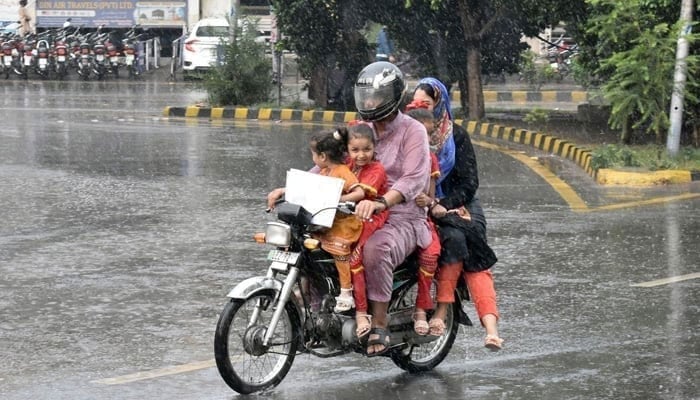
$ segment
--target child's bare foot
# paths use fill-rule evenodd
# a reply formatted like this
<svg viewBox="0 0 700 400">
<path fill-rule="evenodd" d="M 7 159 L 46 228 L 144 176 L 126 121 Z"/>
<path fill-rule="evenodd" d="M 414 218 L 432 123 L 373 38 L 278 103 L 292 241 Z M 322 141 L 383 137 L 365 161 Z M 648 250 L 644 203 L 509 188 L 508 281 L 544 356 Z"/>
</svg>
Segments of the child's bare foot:
<svg viewBox="0 0 700 400">
<path fill-rule="evenodd" d="M 502 349 L 502 347 L 503 339 L 502 339 L 496 335 L 492 335 L 490 334 L 486 336 L 485 341 L 485 347 L 491 350 L 492 351 L 498 351 Z"/>
</svg>

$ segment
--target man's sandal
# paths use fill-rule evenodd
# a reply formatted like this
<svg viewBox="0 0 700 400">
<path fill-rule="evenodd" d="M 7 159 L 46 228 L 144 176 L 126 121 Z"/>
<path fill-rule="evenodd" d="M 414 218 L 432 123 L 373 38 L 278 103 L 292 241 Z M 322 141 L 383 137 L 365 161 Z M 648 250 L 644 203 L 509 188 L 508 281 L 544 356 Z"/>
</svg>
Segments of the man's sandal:
<svg viewBox="0 0 700 400">
<path fill-rule="evenodd" d="M 491 350 L 492 351 L 498 351 L 502 349 L 502 347 L 503 339 L 495 335 L 487 335 L 485 341 L 485 347 Z"/>
<path fill-rule="evenodd" d="M 416 311 L 413 313 L 414 329 L 415 333 L 421 336 L 424 336 L 428 334 L 430 330 L 430 327 L 427 321 L 426 316 L 426 311 Z"/>
<path fill-rule="evenodd" d="M 372 357 L 379 356 L 385 354 L 389 350 L 390 342 L 390 336 L 388 330 L 384 328 L 374 327 L 369 332 L 369 338 L 367 342 L 367 357 Z M 381 345 L 384 347 L 381 350 L 372 352 L 370 354 L 369 350 L 372 346 Z M 376 336 L 373 339 L 372 336 Z"/>
<path fill-rule="evenodd" d="M 356 322 L 356 335 L 359 340 L 370 333 L 371 327 L 371 315 L 364 312 L 357 312 L 355 316 Z"/>
<path fill-rule="evenodd" d="M 428 334 L 432 336 L 443 336 L 445 332 L 446 327 L 445 323 L 442 319 L 438 318 L 431 318 L 431 319 L 429 323 L 429 332 Z"/>
</svg>

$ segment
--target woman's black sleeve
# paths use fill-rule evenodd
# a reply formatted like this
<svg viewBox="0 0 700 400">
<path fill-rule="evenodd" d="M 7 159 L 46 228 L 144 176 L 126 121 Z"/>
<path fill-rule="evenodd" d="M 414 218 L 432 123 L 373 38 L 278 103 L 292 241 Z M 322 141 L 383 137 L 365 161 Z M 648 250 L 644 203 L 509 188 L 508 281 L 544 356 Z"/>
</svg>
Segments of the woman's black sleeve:
<svg viewBox="0 0 700 400">
<path fill-rule="evenodd" d="M 455 125 L 453 131 L 456 149 L 455 160 L 455 166 L 442 184 L 445 195 L 439 202 L 448 209 L 450 209 L 469 204 L 473 198 L 479 186 L 477 162 L 473 146 L 468 134 L 461 126 Z"/>
</svg>

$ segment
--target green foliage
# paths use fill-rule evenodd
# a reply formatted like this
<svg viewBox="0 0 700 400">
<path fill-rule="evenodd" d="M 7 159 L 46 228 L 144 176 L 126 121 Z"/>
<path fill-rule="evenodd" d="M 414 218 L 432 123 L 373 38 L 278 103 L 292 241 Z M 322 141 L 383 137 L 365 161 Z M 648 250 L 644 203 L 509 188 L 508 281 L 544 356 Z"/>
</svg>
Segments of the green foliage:
<svg viewBox="0 0 700 400">
<path fill-rule="evenodd" d="M 600 147 L 592 151 L 591 166 L 595 171 L 602 168 L 625 167 L 638 167 L 640 165 L 635 156 L 634 152 L 629 147 L 611 144 Z"/>
<path fill-rule="evenodd" d="M 591 167 L 595 170 L 602 168 L 640 168 L 653 171 L 658 170 L 677 169 L 700 170 L 700 149 L 696 149 L 688 147 L 683 148 L 678 157 L 669 157 L 663 146 L 646 145 L 644 146 L 627 146 L 621 145 L 609 144 L 592 149 Z"/>
<path fill-rule="evenodd" d="M 587 32 L 597 37 L 596 55 L 601 61 L 595 72 L 599 76 L 605 78 L 602 88 L 604 96 L 612 107 L 609 123 L 612 129 L 622 129 L 621 142 L 627 143 L 632 141 L 632 135 L 637 132 L 654 134 L 658 143 L 663 143 L 669 124 L 668 113 L 673 86 L 676 44 L 680 29 L 679 23 L 673 24 L 677 18 L 665 22 L 662 18 L 670 18 L 669 8 L 675 8 L 668 1 L 654 2 L 646 0 L 619 1 L 615 0 L 589 0 L 597 12 L 589 23 Z M 698 57 L 692 55 L 686 59 L 689 69 L 686 94 L 691 103 L 696 100 Z M 691 42 L 697 40 L 697 34 L 687 36 Z"/>
<path fill-rule="evenodd" d="M 272 70 L 271 61 L 265 55 L 265 45 L 255 42 L 255 29 L 249 29 L 244 32 L 239 28 L 236 35 L 236 40 L 224 45 L 224 64 L 214 68 L 205 75 L 203 85 L 207 91 L 210 104 L 218 106 L 229 105 L 238 105 L 245 106 L 268 101 L 272 90 Z"/>
<path fill-rule="evenodd" d="M 526 50 L 521 53 L 520 63 L 519 67 L 521 76 L 534 90 L 539 90 L 543 84 L 552 82 L 561 78 L 557 72 L 548 63 L 535 63 L 536 57 L 532 51 Z"/>
<path fill-rule="evenodd" d="M 546 125 L 550 118 L 549 112 L 546 110 L 535 108 L 528 112 L 523 119 L 523 121 L 529 124 L 542 124 Z"/>
</svg>

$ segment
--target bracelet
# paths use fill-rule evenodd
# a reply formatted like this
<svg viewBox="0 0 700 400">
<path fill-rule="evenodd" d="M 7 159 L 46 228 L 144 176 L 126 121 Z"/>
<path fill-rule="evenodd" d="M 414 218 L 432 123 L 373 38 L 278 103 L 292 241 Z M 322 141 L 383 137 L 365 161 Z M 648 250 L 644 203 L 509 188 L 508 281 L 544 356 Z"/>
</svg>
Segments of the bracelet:
<svg viewBox="0 0 700 400">
<path fill-rule="evenodd" d="M 433 208 L 439 204 L 439 202 L 434 199 L 433 198 L 429 206 L 429 207 L 430 212 Z"/>
<path fill-rule="evenodd" d="M 380 203 L 384 205 L 385 207 L 385 209 L 389 209 L 389 206 L 387 200 L 382 196 L 375 198 L 375 201 Z"/>
</svg>

